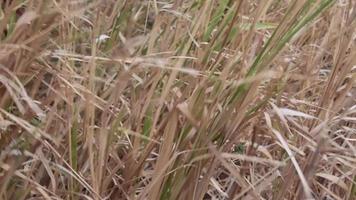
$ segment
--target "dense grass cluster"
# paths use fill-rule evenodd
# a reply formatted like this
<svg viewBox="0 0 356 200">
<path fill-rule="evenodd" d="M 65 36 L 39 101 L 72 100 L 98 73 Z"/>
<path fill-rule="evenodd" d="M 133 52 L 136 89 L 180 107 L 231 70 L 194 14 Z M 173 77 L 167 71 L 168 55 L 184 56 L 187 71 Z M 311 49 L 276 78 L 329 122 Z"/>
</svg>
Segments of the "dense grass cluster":
<svg viewBox="0 0 356 200">
<path fill-rule="evenodd" d="M 263 199 L 283 200 L 296 199 L 356 199 L 356 2 L 350 0 L 42 0 L 1 0 L 0 16 L 0 199 L 73 199 L 142 199 L 155 200 L 244 199 L 248 200 Z"/>
</svg>

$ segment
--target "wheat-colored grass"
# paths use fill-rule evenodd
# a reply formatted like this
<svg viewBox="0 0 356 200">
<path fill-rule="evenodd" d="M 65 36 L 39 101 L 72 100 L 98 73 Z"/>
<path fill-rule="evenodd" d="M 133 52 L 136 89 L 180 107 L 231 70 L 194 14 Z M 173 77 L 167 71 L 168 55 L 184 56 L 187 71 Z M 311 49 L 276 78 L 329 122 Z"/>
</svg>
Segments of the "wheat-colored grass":
<svg viewBox="0 0 356 200">
<path fill-rule="evenodd" d="M 349 0 L 170 0 L 128 0 L 124 1 L 106 0 L 2 0 L 0 13 L 0 199 L 95 199 L 166 199 L 179 200 L 192 199 L 271 199 L 275 200 L 294 199 L 356 199 L 356 74 L 356 2 Z"/>
</svg>

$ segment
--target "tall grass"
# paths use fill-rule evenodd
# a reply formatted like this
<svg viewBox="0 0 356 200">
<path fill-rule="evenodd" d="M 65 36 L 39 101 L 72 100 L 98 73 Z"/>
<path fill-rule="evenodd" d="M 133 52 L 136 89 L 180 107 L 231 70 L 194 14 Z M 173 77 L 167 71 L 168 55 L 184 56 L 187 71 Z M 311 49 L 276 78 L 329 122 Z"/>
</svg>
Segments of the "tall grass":
<svg viewBox="0 0 356 200">
<path fill-rule="evenodd" d="M 356 3 L 352 1 L 330 0 L 185 0 L 167 1 L 145 0 L 118 1 L 112 0 L 75 1 L 63 0 L 5 0 L 1 2 L 0 19 L 0 199 L 215 199 L 356 199 L 356 193 L 356 102 L 355 72 L 356 62 Z"/>
</svg>

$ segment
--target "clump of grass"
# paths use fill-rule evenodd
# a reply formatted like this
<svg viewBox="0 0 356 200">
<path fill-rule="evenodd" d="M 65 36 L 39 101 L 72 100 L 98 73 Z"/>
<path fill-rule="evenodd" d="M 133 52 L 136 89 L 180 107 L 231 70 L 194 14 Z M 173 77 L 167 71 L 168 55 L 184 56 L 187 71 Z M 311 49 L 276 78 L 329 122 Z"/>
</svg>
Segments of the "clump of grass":
<svg viewBox="0 0 356 200">
<path fill-rule="evenodd" d="M 355 119 L 356 105 L 355 75 L 356 53 L 355 47 L 356 5 L 353 1 L 324 0 L 252 1 L 211 0 L 171 1 L 84 1 L 6 0 L 1 3 L 0 20 L 0 199 L 351 199 L 356 195 Z"/>
</svg>

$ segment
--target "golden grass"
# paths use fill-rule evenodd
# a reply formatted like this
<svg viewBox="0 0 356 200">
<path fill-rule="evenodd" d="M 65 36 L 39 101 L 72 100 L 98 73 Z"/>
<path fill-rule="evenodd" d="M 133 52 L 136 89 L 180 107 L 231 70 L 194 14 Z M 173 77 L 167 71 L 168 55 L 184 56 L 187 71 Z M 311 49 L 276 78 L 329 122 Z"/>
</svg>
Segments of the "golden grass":
<svg viewBox="0 0 356 200">
<path fill-rule="evenodd" d="M 192 199 L 356 199 L 356 193 L 356 73 L 356 3 L 352 1 L 330 0 L 248 0 L 178 0 L 174 1 L 140 0 L 119 1 L 111 0 L 5 0 L 1 2 L 0 19 L 0 199 Z"/>
</svg>

